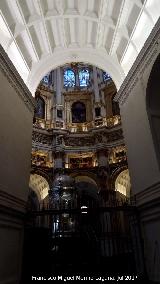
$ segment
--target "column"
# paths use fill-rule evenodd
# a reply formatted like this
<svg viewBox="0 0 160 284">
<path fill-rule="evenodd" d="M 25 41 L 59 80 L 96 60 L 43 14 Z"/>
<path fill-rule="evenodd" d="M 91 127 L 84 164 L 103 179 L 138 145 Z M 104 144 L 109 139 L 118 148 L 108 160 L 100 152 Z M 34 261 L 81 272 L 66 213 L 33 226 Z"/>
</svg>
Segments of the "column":
<svg viewBox="0 0 160 284">
<path fill-rule="evenodd" d="M 99 92 L 98 80 L 97 75 L 97 69 L 94 65 L 93 67 L 93 81 L 94 89 L 95 99 L 95 103 L 99 102 L 100 101 Z"/>
<path fill-rule="evenodd" d="M 113 116 L 112 109 L 112 95 L 114 94 L 108 94 L 106 97 L 106 117 L 108 118 Z"/>
<path fill-rule="evenodd" d="M 69 168 L 69 159 L 68 154 L 65 154 L 65 168 Z"/>
<path fill-rule="evenodd" d="M 80 86 L 79 81 L 79 73 L 77 68 L 75 71 L 75 86 L 78 87 Z"/>
<path fill-rule="evenodd" d="M 99 167 L 108 167 L 108 159 L 107 154 L 105 150 L 101 150 L 97 152 L 98 164 Z"/>
<path fill-rule="evenodd" d="M 62 100 L 61 95 L 62 97 L 61 81 L 61 70 L 59 66 L 56 71 L 57 71 L 57 78 L 56 83 L 57 81 L 56 90 L 56 103 L 57 105 L 61 105 L 62 104 Z"/>
<path fill-rule="evenodd" d="M 61 68 L 59 68 L 61 67 L 57 68 L 56 73 L 56 84 L 57 82 L 56 87 L 56 120 L 62 122 L 60 123 L 59 123 L 58 127 L 63 127 L 64 125 L 63 126 L 64 116 L 64 108 L 62 104 L 62 86 L 63 82 L 62 77 Z M 57 112 L 58 110 L 63 113 L 59 113 L 59 116 Z"/>
<path fill-rule="evenodd" d="M 53 104 L 52 102 L 53 112 L 53 123 L 57 122 L 56 121 L 56 97 L 55 99 L 57 84 L 57 71 L 55 68 L 53 76 L 54 84 L 53 93 L 52 98 Z"/>
<path fill-rule="evenodd" d="M 55 161 L 55 169 L 61 169 L 63 166 L 63 153 L 61 152 L 56 152 L 55 155 L 55 159 L 54 157 Z"/>
<path fill-rule="evenodd" d="M 106 113 L 105 102 L 104 95 L 104 91 L 101 91 L 102 101 L 101 114 L 102 117 L 106 117 Z"/>
</svg>

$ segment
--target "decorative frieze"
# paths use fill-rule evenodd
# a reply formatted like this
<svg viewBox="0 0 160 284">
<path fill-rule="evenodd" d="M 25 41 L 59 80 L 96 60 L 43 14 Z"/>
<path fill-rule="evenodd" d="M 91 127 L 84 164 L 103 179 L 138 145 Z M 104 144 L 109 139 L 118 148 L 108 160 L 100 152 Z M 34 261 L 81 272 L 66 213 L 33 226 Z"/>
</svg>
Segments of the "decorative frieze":
<svg viewBox="0 0 160 284">
<path fill-rule="evenodd" d="M 80 139 L 80 137 L 65 137 L 64 140 L 65 146 L 91 146 L 95 144 L 95 138 L 93 137 L 84 137 Z"/>
<path fill-rule="evenodd" d="M 37 143 L 44 144 L 49 146 L 53 145 L 52 144 L 53 137 L 50 135 L 48 135 L 37 132 L 34 131 L 32 135 L 32 143 Z"/>
</svg>

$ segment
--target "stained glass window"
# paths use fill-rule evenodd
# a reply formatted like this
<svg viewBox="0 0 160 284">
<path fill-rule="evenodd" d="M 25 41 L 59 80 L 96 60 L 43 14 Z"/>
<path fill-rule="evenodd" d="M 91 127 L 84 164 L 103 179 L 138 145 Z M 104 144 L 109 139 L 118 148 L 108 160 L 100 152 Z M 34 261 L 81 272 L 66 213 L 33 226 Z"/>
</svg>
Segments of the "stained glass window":
<svg viewBox="0 0 160 284">
<path fill-rule="evenodd" d="M 87 69 L 81 69 L 83 70 L 79 71 L 79 82 L 81 87 L 85 87 L 89 85 L 89 70 Z"/>
<path fill-rule="evenodd" d="M 74 87 L 75 85 L 75 74 L 72 69 L 68 69 L 64 71 L 64 86 L 67 87 Z"/>
<path fill-rule="evenodd" d="M 48 85 L 49 81 L 49 74 L 47 74 L 43 77 L 42 82 Z"/>
<path fill-rule="evenodd" d="M 104 82 L 111 80 L 111 78 L 108 73 L 104 72 L 103 73 L 103 78 Z"/>
</svg>

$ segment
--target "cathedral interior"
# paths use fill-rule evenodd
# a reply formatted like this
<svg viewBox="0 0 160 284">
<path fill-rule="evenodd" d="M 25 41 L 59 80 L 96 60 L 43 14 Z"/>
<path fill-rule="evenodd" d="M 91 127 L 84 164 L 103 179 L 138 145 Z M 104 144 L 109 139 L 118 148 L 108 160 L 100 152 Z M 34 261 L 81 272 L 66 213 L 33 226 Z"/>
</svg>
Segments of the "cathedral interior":
<svg viewBox="0 0 160 284">
<path fill-rule="evenodd" d="M 0 284 L 29 284 L 33 281 L 64 281 L 70 284 L 74 280 L 94 280 L 99 283 L 106 281 L 121 281 L 130 280 L 148 283 L 160 283 L 160 121 L 159 71 L 160 65 L 160 0 L 88 0 L 84 1 L 72 0 L 0 0 L 0 60 L 1 72 L 0 77 L 1 89 L 0 136 L 1 161 L 0 182 Z"/>
</svg>

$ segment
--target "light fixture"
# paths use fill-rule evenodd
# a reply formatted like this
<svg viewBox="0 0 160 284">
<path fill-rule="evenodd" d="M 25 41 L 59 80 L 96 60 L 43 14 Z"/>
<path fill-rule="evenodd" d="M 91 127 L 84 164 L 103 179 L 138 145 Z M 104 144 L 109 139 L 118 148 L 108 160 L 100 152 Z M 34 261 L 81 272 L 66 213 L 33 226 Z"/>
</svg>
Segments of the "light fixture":
<svg viewBox="0 0 160 284">
<path fill-rule="evenodd" d="M 87 208 L 88 210 L 88 207 L 86 206 L 81 206 L 81 213 L 83 214 L 87 214 L 88 212 Z"/>
</svg>

